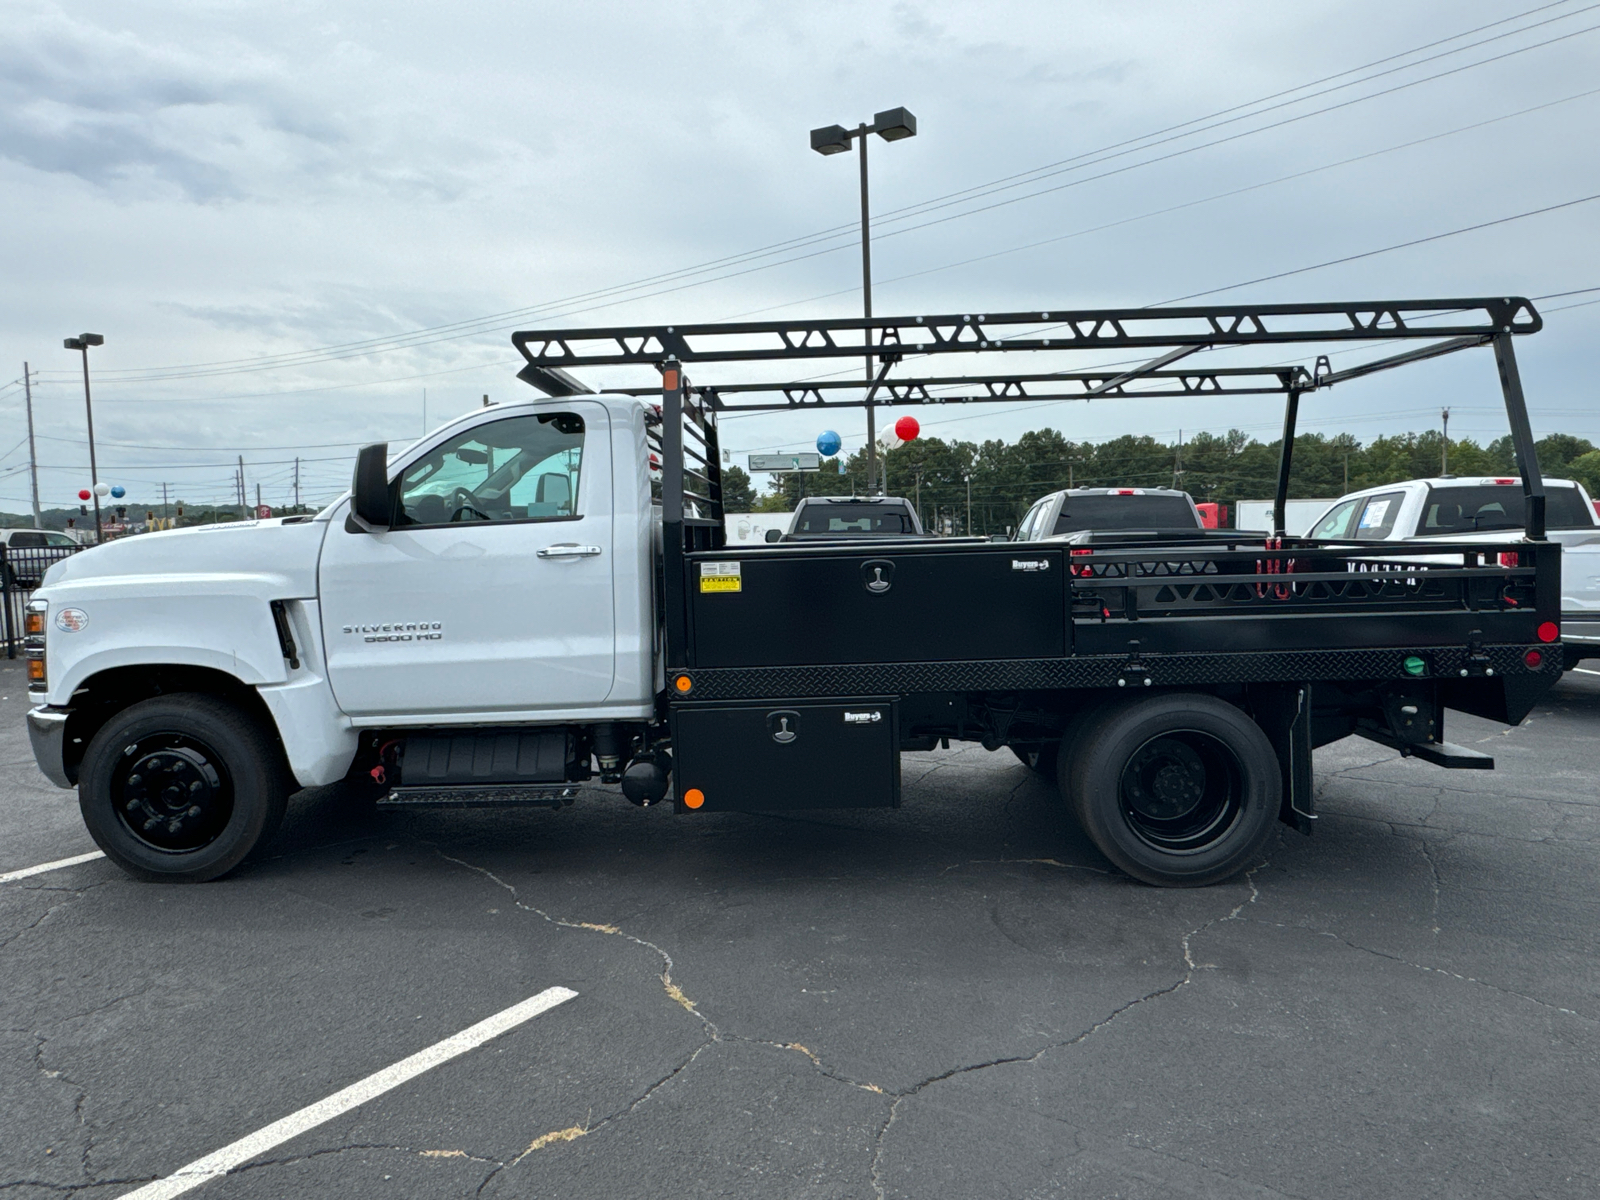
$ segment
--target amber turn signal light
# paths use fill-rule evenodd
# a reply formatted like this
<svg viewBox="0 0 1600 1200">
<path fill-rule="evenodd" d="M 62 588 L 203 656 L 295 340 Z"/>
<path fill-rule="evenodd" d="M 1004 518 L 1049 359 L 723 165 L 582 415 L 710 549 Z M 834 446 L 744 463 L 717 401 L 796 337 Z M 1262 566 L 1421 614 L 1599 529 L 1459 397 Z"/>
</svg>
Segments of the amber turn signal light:
<svg viewBox="0 0 1600 1200">
<path fill-rule="evenodd" d="M 686 807 L 692 809 L 700 809 L 705 802 L 704 792 L 697 788 L 690 788 L 683 794 L 683 802 Z"/>
<path fill-rule="evenodd" d="M 673 679 L 673 686 L 679 694 L 686 694 L 690 692 L 693 686 L 692 678 L 685 674 L 680 674 Z"/>
<path fill-rule="evenodd" d="M 29 611 L 25 614 L 24 629 L 26 635 L 38 635 L 45 633 L 44 622 L 44 613 L 40 611 Z"/>
<path fill-rule="evenodd" d="M 27 665 L 29 683 L 41 683 L 45 681 L 45 662 L 41 659 L 29 659 Z"/>
</svg>

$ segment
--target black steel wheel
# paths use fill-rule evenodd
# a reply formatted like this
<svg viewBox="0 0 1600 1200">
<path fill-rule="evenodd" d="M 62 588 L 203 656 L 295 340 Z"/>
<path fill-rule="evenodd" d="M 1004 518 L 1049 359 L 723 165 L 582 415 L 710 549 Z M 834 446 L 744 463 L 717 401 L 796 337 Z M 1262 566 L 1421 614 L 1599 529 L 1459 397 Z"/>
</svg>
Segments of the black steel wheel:
<svg viewBox="0 0 1600 1200">
<path fill-rule="evenodd" d="M 1163 886 L 1201 886 L 1225 880 L 1255 864 L 1274 827 L 1281 801 L 1281 775 L 1276 756 L 1264 732 L 1241 710 L 1210 695 L 1177 693 L 1112 706 L 1083 724 L 1063 754 L 1059 772 L 1063 793 L 1091 841 L 1119 868 L 1142 881 Z"/>
<path fill-rule="evenodd" d="M 131 874 L 142 879 L 200 882 L 226 874 L 272 836 L 283 816 L 291 782 L 279 747 L 254 717 L 220 697 L 195 694 L 158 697 L 135 704 L 112 717 L 92 738 L 79 772 L 79 805 L 90 833 L 106 855 Z"/>
</svg>

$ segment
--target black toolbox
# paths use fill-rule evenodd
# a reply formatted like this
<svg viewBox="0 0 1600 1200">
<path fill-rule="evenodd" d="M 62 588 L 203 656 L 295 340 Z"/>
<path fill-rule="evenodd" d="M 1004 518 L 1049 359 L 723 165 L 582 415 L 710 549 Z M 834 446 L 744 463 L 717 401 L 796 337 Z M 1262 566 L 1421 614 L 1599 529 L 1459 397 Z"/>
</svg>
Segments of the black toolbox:
<svg viewBox="0 0 1600 1200">
<path fill-rule="evenodd" d="M 675 795 L 677 810 L 770 812 L 796 809 L 898 807 L 900 771 L 896 704 L 887 699 L 862 699 L 812 701 L 800 704 L 687 704 L 674 707 L 673 721 Z"/>
</svg>

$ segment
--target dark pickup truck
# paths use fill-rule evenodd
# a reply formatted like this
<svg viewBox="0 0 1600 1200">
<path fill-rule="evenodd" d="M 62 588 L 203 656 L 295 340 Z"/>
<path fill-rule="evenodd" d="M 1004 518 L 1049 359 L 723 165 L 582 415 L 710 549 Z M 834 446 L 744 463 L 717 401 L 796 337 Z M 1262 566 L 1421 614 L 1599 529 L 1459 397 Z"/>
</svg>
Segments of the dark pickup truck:
<svg viewBox="0 0 1600 1200">
<path fill-rule="evenodd" d="M 786 533 L 768 532 L 767 542 L 922 537 L 924 531 L 914 508 L 908 500 L 898 497 L 852 497 L 811 497 L 801 498 Z"/>
<path fill-rule="evenodd" d="M 1543 323 L 1527 299 L 1453 299 L 932 316 L 536 331 L 514 335 L 528 381 L 559 395 L 575 390 L 565 368 L 637 363 L 660 376 L 630 392 L 660 406 L 663 539 L 658 579 L 665 683 L 655 719 L 629 731 L 630 795 L 646 803 L 670 792 L 680 813 L 898 806 L 901 752 L 959 739 L 1015 749 L 1058 779 L 1066 805 L 1109 860 L 1135 878 L 1161 885 L 1201 885 L 1253 866 L 1276 820 L 1313 829 L 1312 747 L 1355 733 L 1442 768 L 1492 768 L 1493 759 L 1445 741 L 1446 709 L 1516 724 L 1561 673 L 1559 547 L 1545 538 L 1543 492 L 1512 343 Z M 1086 544 L 945 542 L 911 537 L 858 544 L 792 542 L 735 551 L 723 545 L 717 416 L 730 410 L 798 411 L 817 406 L 1167 397 L 1170 404 L 1239 395 L 1281 397 L 1285 421 L 1272 534 L 1128 539 L 1097 531 Z M 1380 562 L 1363 543 L 1286 537 L 1282 529 L 1300 397 L 1309 392 L 1477 346 L 1495 358 L 1521 474 L 1527 525 L 1515 559 L 1503 558 L 1504 541 L 1453 544 L 1444 563 L 1436 546 L 1385 545 Z M 780 384 L 686 378 L 686 369 L 726 375 L 732 366 L 869 357 L 880 365 L 871 384 L 837 379 Z M 966 361 L 1026 358 L 1039 369 L 1028 374 L 895 375 L 895 367 L 957 353 Z M 1073 369 L 1078 355 L 1147 352 L 1141 367 Z M 1365 360 L 1334 372 L 1326 348 L 1361 342 Z M 1226 366 L 1172 365 L 1203 348 Z M 1284 364 L 1293 347 L 1308 361 Z"/>
</svg>

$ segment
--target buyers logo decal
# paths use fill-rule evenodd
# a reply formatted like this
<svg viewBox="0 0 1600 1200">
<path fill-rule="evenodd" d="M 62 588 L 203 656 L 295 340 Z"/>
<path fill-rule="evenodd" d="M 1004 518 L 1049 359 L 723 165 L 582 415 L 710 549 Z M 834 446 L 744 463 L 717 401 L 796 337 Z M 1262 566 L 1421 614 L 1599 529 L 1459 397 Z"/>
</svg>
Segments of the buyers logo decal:
<svg viewBox="0 0 1600 1200">
<path fill-rule="evenodd" d="M 1049 559 L 1013 559 L 1011 565 L 1012 571 L 1031 572 L 1040 572 L 1047 571 L 1049 567 Z"/>
<path fill-rule="evenodd" d="M 89 621 L 88 615 L 81 609 L 68 607 L 61 610 L 56 614 L 55 623 L 57 628 L 63 631 L 74 633 L 83 630 L 87 625 Z"/>
<path fill-rule="evenodd" d="M 363 625 L 343 625 L 342 631 L 344 635 L 360 636 L 365 643 L 376 643 L 430 641 L 442 640 L 442 622 L 397 623 Z"/>
</svg>

